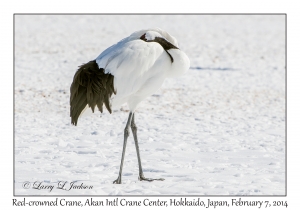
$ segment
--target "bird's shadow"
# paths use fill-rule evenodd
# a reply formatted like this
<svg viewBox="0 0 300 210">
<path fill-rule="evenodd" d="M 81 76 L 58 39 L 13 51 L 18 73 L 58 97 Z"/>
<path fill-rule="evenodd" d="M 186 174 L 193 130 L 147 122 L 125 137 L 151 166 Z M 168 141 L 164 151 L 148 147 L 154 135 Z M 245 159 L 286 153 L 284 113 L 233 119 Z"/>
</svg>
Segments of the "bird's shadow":
<svg viewBox="0 0 300 210">
<path fill-rule="evenodd" d="M 231 68 L 225 68 L 227 67 L 223 68 L 219 67 L 215 68 L 209 67 L 190 67 L 191 70 L 210 70 L 225 71 L 235 71 L 239 69 Z"/>
</svg>

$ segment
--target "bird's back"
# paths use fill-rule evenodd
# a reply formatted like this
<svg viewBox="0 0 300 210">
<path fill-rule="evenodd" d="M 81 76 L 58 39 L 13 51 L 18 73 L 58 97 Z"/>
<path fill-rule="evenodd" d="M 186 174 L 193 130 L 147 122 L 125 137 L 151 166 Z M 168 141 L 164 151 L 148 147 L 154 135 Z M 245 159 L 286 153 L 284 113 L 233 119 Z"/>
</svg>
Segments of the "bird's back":
<svg viewBox="0 0 300 210">
<path fill-rule="evenodd" d="M 170 73 L 176 64 L 172 56 L 168 51 L 171 48 L 178 50 L 177 40 L 166 32 L 156 28 L 156 29 L 143 30 L 135 32 L 128 37 L 103 51 L 94 61 L 98 66 L 99 70 L 103 69 L 105 75 L 111 75 L 113 82 L 113 92 L 106 93 L 103 89 L 102 93 L 106 94 L 104 98 L 108 97 L 112 99 L 110 105 L 116 106 L 127 102 L 132 112 L 144 98 L 154 93 L 162 84 L 164 80 Z M 83 89 L 90 87 L 88 83 L 84 88 L 83 83 L 79 83 L 74 79 L 71 88 L 71 99 L 73 95 L 74 100 L 78 100 L 85 104 L 91 105 L 84 100 L 78 99 L 79 95 L 76 95 L 76 87 Z M 96 96 L 99 90 L 93 90 L 93 87 L 106 87 L 98 82 L 92 84 L 92 93 Z M 94 109 L 96 103 L 93 103 L 91 108 Z M 165 43 L 169 43 L 168 48 L 166 48 Z M 83 110 L 82 106 L 76 110 Z M 71 111 L 72 109 L 72 99 L 71 101 Z M 101 110 L 96 102 L 97 107 Z M 178 58 L 177 54 L 173 54 Z M 74 118 L 77 118 L 78 113 Z M 103 80 L 98 78 L 99 81 Z"/>
</svg>

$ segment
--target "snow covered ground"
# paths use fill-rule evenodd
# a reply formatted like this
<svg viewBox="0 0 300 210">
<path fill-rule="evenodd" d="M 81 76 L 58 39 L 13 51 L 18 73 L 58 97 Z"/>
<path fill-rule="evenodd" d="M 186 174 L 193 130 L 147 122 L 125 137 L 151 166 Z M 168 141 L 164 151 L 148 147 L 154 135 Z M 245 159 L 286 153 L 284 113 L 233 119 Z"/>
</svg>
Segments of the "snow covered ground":
<svg viewBox="0 0 300 210">
<path fill-rule="evenodd" d="M 16 15 L 15 21 L 15 195 L 216 195 L 285 195 L 285 150 L 285 16 L 260 15 L 156 15 L 51 15 Z M 71 125 L 69 114 L 69 88 L 78 66 L 95 58 L 106 48 L 137 30 L 153 27 L 161 27 L 179 40 L 179 46 L 191 59 L 191 68 L 184 76 L 174 79 L 167 79 L 159 91 L 144 101 L 136 112 L 136 118 L 144 176 L 154 178 L 165 178 L 165 182 L 138 182 L 138 167 L 133 138 L 130 134 L 127 146 L 121 185 L 111 184 L 118 176 L 123 140 L 123 133 L 129 109 L 125 106 L 109 115 L 107 111 L 103 114 L 97 113 L 80 119 L 77 127 Z M 77 189 L 67 190 L 55 189 L 60 181 L 67 182 L 65 189 L 73 180 L 78 185 L 93 186 L 92 189 Z M 32 186 L 56 186 L 53 190 L 46 189 L 34 190 Z"/>
</svg>

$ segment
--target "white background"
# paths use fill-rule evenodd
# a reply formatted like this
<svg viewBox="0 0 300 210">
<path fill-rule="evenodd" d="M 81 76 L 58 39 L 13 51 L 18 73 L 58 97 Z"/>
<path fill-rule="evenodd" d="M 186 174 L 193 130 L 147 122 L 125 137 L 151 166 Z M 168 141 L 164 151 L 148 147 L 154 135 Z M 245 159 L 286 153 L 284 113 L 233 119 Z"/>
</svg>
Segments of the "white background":
<svg viewBox="0 0 300 210">
<path fill-rule="evenodd" d="M 48 194 L 131 195 L 283 195 L 285 191 L 285 15 L 119 15 L 81 15 L 77 16 L 65 15 L 16 15 L 15 20 L 15 172 L 16 195 Z M 137 181 L 138 172 L 135 148 L 131 136 L 128 142 L 123 171 L 123 185 L 110 185 L 118 174 L 123 138 L 123 132 L 128 114 L 128 106 L 116 107 L 112 114 L 97 112 L 93 115 L 80 118 L 76 127 L 70 124 L 69 109 L 69 86 L 78 65 L 94 58 L 103 50 L 133 31 L 146 27 L 159 26 L 173 35 L 178 39 L 180 48 L 190 57 L 191 68 L 183 75 L 177 78 L 167 78 L 161 88 L 142 102 L 135 112 L 135 121 L 138 127 L 139 144 L 145 176 L 156 178 L 163 177 L 166 181 L 149 183 Z M 26 181 L 33 182 L 42 181 L 44 185 L 56 185 L 61 180 L 70 182 L 76 180 L 93 186 L 93 190 L 82 190 L 66 192 L 54 190 L 50 194 L 47 190 L 23 189 L 22 184 Z"/>
</svg>

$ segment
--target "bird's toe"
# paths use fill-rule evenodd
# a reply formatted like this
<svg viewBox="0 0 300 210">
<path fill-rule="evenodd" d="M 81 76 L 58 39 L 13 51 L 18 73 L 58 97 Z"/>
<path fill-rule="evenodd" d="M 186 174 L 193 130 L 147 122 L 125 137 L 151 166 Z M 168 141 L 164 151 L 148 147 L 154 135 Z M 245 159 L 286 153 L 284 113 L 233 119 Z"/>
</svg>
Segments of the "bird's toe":
<svg viewBox="0 0 300 210">
<path fill-rule="evenodd" d="M 112 183 L 115 184 L 121 184 L 121 179 L 117 178 L 119 179 L 117 179 Z"/>
<path fill-rule="evenodd" d="M 146 178 L 143 176 L 139 176 L 138 180 L 139 179 L 141 181 L 146 181 L 150 182 L 155 181 L 164 181 L 165 179 L 164 178 L 154 179 L 150 178 Z"/>
</svg>

